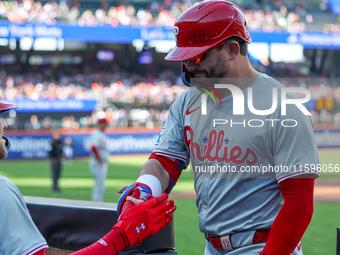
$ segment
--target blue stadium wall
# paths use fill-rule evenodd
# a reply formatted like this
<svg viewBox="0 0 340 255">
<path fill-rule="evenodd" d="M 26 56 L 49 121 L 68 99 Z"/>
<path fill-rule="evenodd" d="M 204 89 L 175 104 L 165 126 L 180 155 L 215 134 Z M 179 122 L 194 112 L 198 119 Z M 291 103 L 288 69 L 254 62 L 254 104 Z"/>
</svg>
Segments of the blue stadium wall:
<svg viewBox="0 0 340 255">
<path fill-rule="evenodd" d="M 107 144 L 112 155 L 127 154 L 143 154 L 151 152 L 158 138 L 159 129 L 148 130 L 144 129 L 137 131 L 130 129 L 124 129 L 126 130 L 114 131 L 116 130 L 106 132 L 108 139 Z M 39 159 L 48 157 L 48 153 L 52 139 L 52 132 L 44 132 L 40 131 L 32 132 L 26 131 L 28 132 L 7 132 L 6 135 L 11 141 L 11 147 L 8 156 L 9 159 Z M 90 152 L 90 135 L 93 131 L 93 129 L 80 129 L 75 131 L 65 130 L 61 131 L 63 141 L 67 136 L 72 138 L 73 157 L 84 157 L 89 156 Z"/>
<path fill-rule="evenodd" d="M 160 129 L 147 130 L 145 129 L 134 129 L 124 129 L 118 130 L 114 129 L 107 131 L 109 149 L 112 155 L 135 154 L 145 154 L 151 152 L 158 138 Z M 7 132 L 7 136 L 11 141 L 12 145 L 9 152 L 8 157 L 10 159 L 40 159 L 47 158 L 52 138 L 51 132 L 35 131 L 37 132 L 29 131 L 25 132 Z M 72 140 L 73 154 L 74 157 L 85 157 L 89 156 L 89 138 L 93 129 L 81 129 L 73 131 L 67 130 L 62 130 L 62 140 L 69 136 Z M 321 148 L 340 148 L 340 129 L 335 129 L 329 130 L 323 129 L 315 130 L 315 135 L 318 147 Z"/>
</svg>

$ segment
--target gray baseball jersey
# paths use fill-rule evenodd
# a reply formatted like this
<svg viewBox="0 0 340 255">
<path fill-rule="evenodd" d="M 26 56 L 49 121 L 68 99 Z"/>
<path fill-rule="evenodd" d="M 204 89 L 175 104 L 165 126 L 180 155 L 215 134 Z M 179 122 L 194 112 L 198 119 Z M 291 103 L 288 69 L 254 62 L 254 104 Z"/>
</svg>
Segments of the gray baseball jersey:
<svg viewBox="0 0 340 255">
<path fill-rule="evenodd" d="M 47 243 L 33 222 L 21 193 L 15 185 L 11 181 L 0 175 L 0 217 L 1 221 L 0 226 L 0 255 L 30 255 L 48 247 Z"/>
<path fill-rule="evenodd" d="M 311 170 L 319 163 L 318 156 L 311 119 L 294 105 L 287 105 L 287 113 L 284 117 L 281 113 L 280 100 L 274 112 L 264 116 L 253 115 L 246 106 L 243 115 L 233 115 L 233 95 L 222 98 L 222 104 L 215 105 L 214 101 L 208 96 L 206 103 L 206 115 L 202 115 L 201 91 L 195 87 L 183 93 L 173 104 L 170 109 L 168 118 L 162 130 L 154 150 L 156 154 L 182 160 L 188 165 L 190 160 L 195 179 L 195 190 L 197 194 L 197 204 L 199 216 L 199 227 L 202 232 L 214 234 L 220 236 L 250 230 L 267 229 L 271 227 L 283 203 L 283 199 L 278 183 L 286 179 L 306 174 L 318 177 L 320 173 Z M 280 92 L 284 86 L 266 74 L 261 74 L 251 85 L 254 109 L 265 110 L 271 108 L 274 87 Z M 247 102 L 248 88 L 242 91 Z M 291 100 L 295 96 L 287 95 Z"/>
<path fill-rule="evenodd" d="M 110 155 L 110 151 L 108 150 L 107 141 L 108 140 L 104 132 L 103 132 L 98 129 L 97 129 L 91 134 L 90 141 L 91 146 L 94 145 L 98 148 L 99 153 L 103 161 L 107 161 Z M 90 150 L 91 152 L 91 156 L 92 158 L 96 158 L 92 150 Z"/>
</svg>

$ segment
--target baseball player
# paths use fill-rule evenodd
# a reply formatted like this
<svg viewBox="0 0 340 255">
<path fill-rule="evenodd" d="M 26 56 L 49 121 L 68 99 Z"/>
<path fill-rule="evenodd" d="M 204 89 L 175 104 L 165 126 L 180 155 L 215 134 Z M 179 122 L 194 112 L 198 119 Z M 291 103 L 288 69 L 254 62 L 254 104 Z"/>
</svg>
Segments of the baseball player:
<svg viewBox="0 0 340 255">
<path fill-rule="evenodd" d="M 181 62 L 183 82 L 188 86 L 196 85 L 186 91 L 170 106 L 169 115 L 149 160 L 144 164 L 135 183 L 125 189 L 118 204 L 120 214 L 124 215 L 122 208 L 127 197 L 136 189 L 140 190 L 142 199 L 149 195 L 157 196 L 163 192 L 169 193 L 177 182 L 182 170 L 188 166 L 190 160 L 195 179 L 196 202 L 199 216 L 199 227 L 206 240 L 205 255 L 216 254 L 278 255 L 303 254 L 300 241 L 312 218 L 314 180 L 320 174 L 312 168 L 319 163 L 312 123 L 303 106 L 287 105 L 285 115 L 281 114 L 280 97 L 275 110 L 273 106 L 273 92 L 284 93 L 284 86 L 274 79 L 262 73 L 257 72 L 251 65 L 247 55 L 247 44 L 252 43 L 243 13 L 235 4 L 225 1 L 212 0 L 200 2 L 187 10 L 177 19 L 174 29 L 177 45 L 164 59 Z M 254 109 L 263 110 L 271 109 L 261 116 L 249 106 L 245 106 L 250 99 Z M 297 100 L 292 94 L 286 94 L 289 100 Z"/>
<path fill-rule="evenodd" d="M 110 154 L 107 145 L 107 138 L 104 132 L 108 124 L 106 118 L 98 119 L 97 127 L 93 133 L 90 138 L 90 142 L 91 154 L 89 164 L 90 171 L 94 177 L 95 183 L 92 194 L 92 201 L 103 201 L 103 197 L 105 192 L 105 181 L 107 176 L 108 168 L 108 161 Z"/>
<path fill-rule="evenodd" d="M 61 136 L 58 130 L 53 131 L 53 139 L 51 143 L 49 154 L 49 155 L 51 162 L 51 169 L 53 184 L 53 189 L 52 187 L 53 192 L 61 192 L 61 191 L 58 184 L 62 169 L 62 166 L 61 161 L 63 157 L 63 143 L 61 140 Z"/>
<path fill-rule="evenodd" d="M 126 248 L 135 244 L 140 244 L 142 240 L 157 232 L 173 219 L 172 213 L 177 209 L 172 200 L 167 200 L 168 195 L 165 193 L 157 197 L 149 197 L 148 201 L 141 203 L 136 199 L 140 197 L 139 190 L 129 196 L 123 210 L 127 212 L 124 215 L 107 235 L 88 247 L 78 251 L 72 254 L 78 255 L 117 254 Z M 30 255 L 45 255 L 45 249 L 49 247 L 45 240 L 33 222 L 21 193 L 17 187 L 7 178 L 0 176 L 0 216 L 1 220 L 0 225 L 0 255 L 19 255 L 23 254 Z M 5 159 L 7 156 L 7 151 L 10 147 L 10 141 L 3 134 L 8 125 L 0 117 L 0 155 L 0 159 Z M 19 106 L 5 102 L 0 96 L 0 113 L 13 109 L 18 108 Z M 129 209 L 133 206 L 133 211 Z"/>
<path fill-rule="evenodd" d="M 21 254 L 33 254 L 48 247 L 47 243 L 32 221 L 23 198 L 19 190 L 11 181 L 0 175 L 0 205 L 1 203 L 0 212 L 1 221 L 0 224 L 0 254 L 6 255 Z M 10 147 L 10 141 L 3 135 L 3 131 L 7 129 L 7 124 L 0 117 L 0 137 L 2 138 L 0 142 L 0 160 L 7 158 L 7 151 Z M 4 102 L 0 96 L 0 113 L 13 109 L 18 108 L 19 106 Z"/>
</svg>

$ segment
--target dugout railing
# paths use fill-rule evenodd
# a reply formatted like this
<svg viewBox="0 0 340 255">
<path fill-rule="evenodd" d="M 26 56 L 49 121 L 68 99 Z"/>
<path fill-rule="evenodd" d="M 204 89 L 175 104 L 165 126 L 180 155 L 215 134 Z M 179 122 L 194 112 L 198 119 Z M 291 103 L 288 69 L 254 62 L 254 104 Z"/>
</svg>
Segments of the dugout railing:
<svg viewBox="0 0 340 255">
<path fill-rule="evenodd" d="M 45 238 L 50 247 L 47 251 L 47 255 L 64 255 L 80 249 L 89 245 L 95 242 L 111 230 L 112 226 L 117 222 L 118 215 L 116 209 L 117 204 L 112 203 L 96 202 L 63 199 L 34 197 L 25 196 L 24 198 L 33 220 Z M 174 226 L 172 222 L 158 233 L 144 240 L 140 246 L 135 245 L 121 252 L 122 255 L 133 254 L 174 255 L 178 254 L 174 250 Z"/>
</svg>

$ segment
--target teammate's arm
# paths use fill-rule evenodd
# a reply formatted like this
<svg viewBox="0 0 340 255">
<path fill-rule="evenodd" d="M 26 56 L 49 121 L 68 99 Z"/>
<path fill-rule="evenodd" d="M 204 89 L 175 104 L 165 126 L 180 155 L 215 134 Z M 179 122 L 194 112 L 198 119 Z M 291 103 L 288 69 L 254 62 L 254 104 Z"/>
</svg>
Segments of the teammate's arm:
<svg viewBox="0 0 340 255">
<path fill-rule="evenodd" d="M 141 244 L 142 240 L 157 232 L 171 222 L 173 218 L 172 213 L 177 209 L 172 200 L 167 200 L 168 194 L 164 193 L 158 197 L 154 197 L 147 201 L 134 206 L 134 209 L 126 212 L 120 219 L 110 232 L 103 237 L 98 241 L 87 247 L 76 252 L 72 253 L 72 255 L 94 255 L 98 254 L 109 255 L 115 255 L 127 248 L 135 244 Z M 44 249 L 34 254 L 37 255 L 45 255 Z M 127 201 L 127 203 L 132 203 L 131 201 Z"/>
<path fill-rule="evenodd" d="M 279 183 L 280 189 L 284 199 L 284 204 L 282 207 L 273 224 L 269 234 L 268 240 L 263 250 L 259 255 L 288 255 L 292 253 L 298 244 L 312 219 L 313 207 L 314 178 L 290 178 Z"/>
<path fill-rule="evenodd" d="M 141 244 L 142 240 L 153 234 L 157 233 L 160 229 L 165 227 L 173 218 L 172 214 L 176 208 L 172 200 L 166 201 L 169 196 L 165 193 L 157 197 L 152 198 L 146 202 L 135 205 L 133 210 L 128 210 L 120 219 L 110 232 L 97 242 L 86 248 L 71 254 L 76 255 L 84 255 L 107 254 L 117 254 L 126 248 L 136 244 Z"/>
</svg>

